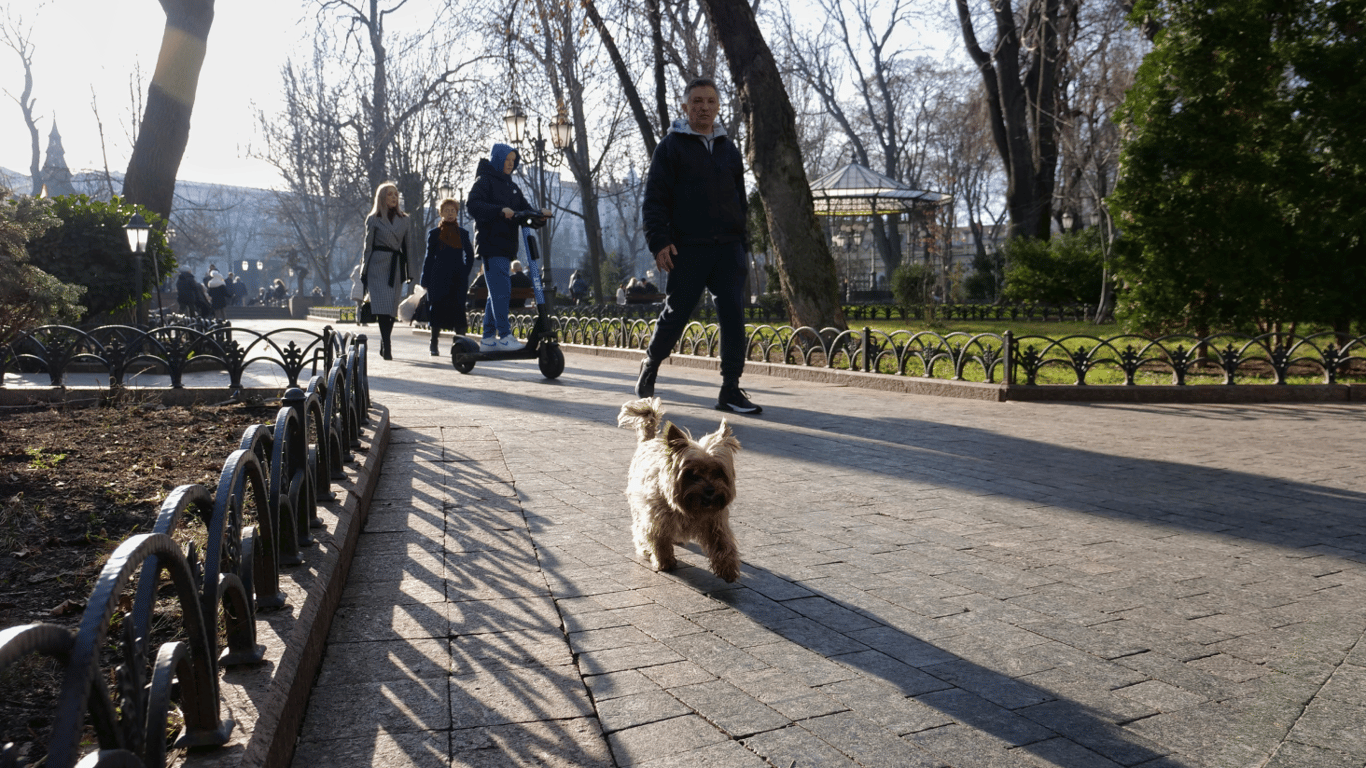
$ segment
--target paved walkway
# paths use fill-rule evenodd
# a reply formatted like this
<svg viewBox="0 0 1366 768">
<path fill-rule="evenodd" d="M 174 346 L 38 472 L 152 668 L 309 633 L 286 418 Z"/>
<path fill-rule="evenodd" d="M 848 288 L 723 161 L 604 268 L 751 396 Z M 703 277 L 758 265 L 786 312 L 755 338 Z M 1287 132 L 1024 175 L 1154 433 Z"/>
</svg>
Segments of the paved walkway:
<svg viewBox="0 0 1366 768">
<path fill-rule="evenodd" d="M 1146 766 L 1362 766 L 1366 761 L 1366 478 L 1366 409 L 1359 406 L 1103 406 L 976 402 L 890 394 L 755 376 L 745 382 L 764 415 L 731 419 L 743 449 L 733 521 L 746 567 L 736 585 L 712 578 L 696 550 L 681 553 L 681 569 L 657 575 L 634 559 L 622 483 L 635 439 L 614 420 L 634 381 L 634 363 L 572 354 L 560 379 L 544 381 L 533 361 L 480 364 L 466 377 L 427 353 L 427 337 L 398 331 L 393 362 L 370 358 L 372 397 L 392 411 L 392 443 L 296 751 L 295 766 L 898 766 Z M 665 366 L 657 389 L 673 419 L 698 434 L 715 428 L 717 374 Z"/>
</svg>

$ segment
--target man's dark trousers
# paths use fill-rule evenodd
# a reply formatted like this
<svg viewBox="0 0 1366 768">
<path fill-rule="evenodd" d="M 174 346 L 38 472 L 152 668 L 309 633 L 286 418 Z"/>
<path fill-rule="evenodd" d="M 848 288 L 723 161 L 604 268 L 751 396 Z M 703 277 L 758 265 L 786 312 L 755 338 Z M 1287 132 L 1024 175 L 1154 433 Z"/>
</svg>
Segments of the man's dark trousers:
<svg viewBox="0 0 1366 768">
<path fill-rule="evenodd" d="M 659 362 L 667 358 L 682 335 L 703 290 L 709 290 L 714 298 L 720 330 L 721 373 L 723 382 L 737 382 L 743 370 L 746 356 L 746 342 L 743 312 L 743 298 L 747 268 L 743 243 L 737 242 L 697 245 L 676 245 L 678 253 L 673 256 L 674 269 L 668 273 L 666 301 L 647 351 L 649 359 Z"/>
</svg>

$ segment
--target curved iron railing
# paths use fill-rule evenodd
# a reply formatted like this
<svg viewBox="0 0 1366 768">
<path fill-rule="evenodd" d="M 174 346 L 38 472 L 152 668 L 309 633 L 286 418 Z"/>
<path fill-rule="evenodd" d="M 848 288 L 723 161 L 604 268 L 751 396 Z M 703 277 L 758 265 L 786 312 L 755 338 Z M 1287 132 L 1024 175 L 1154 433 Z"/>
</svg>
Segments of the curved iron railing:
<svg viewBox="0 0 1366 768">
<path fill-rule="evenodd" d="M 291 387 L 297 387 L 306 369 L 327 371 L 343 346 L 348 342 L 329 325 L 320 333 L 309 329 L 284 328 L 263 332 L 220 324 L 204 329 L 177 326 L 147 328 L 113 325 L 84 330 L 70 326 L 48 325 L 30 330 L 5 347 L 0 347 L 0 387 L 5 373 L 47 373 L 52 386 L 64 386 L 68 372 L 93 370 L 108 375 L 111 386 L 123 386 L 132 371 L 169 376 L 171 388 L 182 388 L 186 372 L 222 371 L 228 375 L 230 388 L 241 390 L 244 373 L 255 364 L 282 371 Z"/>
<path fill-rule="evenodd" d="M 989 333 L 884 331 L 867 327 L 845 330 L 747 324 L 746 353 L 749 361 L 841 369 L 934 379 L 1024 385 L 1094 385 L 1097 372 L 1113 368 L 1122 386 L 1165 384 L 1185 386 L 1200 378 L 1219 385 L 1271 383 L 1289 384 L 1292 377 L 1324 384 L 1339 384 L 1345 377 L 1366 378 L 1366 336 L 1352 337 L 1330 332 L 1291 336 L 1280 332 L 1255 335 L 1224 333 L 1208 336 L 1172 335 L 1155 338 L 1124 334 L 1106 337 L 1081 335 L 1057 337 Z M 645 350 L 655 322 L 638 318 L 555 316 L 551 325 L 564 343 Z M 674 352 L 711 357 L 719 357 L 719 335 L 717 325 L 691 321 Z"/>
<path fill-rule="evenodd" d="M 285 606 L 286 598 L 280 587 L 280 567 L 300 563 L 299 548 L 313 545 L 311 530 L 322 525 L 316 514 L 317 499 L 334 497 L 331 486 L 359 440 L 359 427 L 369 406 L 364 359 L 367 353 L 364 337 L 348 337 L 345 346 L 333 350 L 334 335 L 321 340 L 330 361 L 326 375 L 314 375 L 305 389 L 288 389 L 273 424 L 252 425 L 226 461 L 214 492 L 198 484 L 179 486 L 165 498 L 152 532 L 127 538 L 106 562 L 76 630 L 42 623 L 0 631 L 0 670 L 34 654 L 56 658 L 65 670 L 44 766 L 136 766 L 158 768 L 165 764 L 170 714 L 178 709 L 182 723 L 175 747 L 207 747 L 225 744 L 234 724 L 220 716 L 218 668 L 259 662 L 265 653 L 256 636 L 256 612 Z M 151 622 L 166 580 L 171 584 L 176 612 L 181 617 L 176 638 L 157 642 Z M 15 744 L 0 748 L 0 768 L 18 766 Z M 87 724 L 96 732 L 97 750 L 83 756 L 82 736 Z M 113 669 L 106 669 L 109 643 L 117 647 Z M 203 536 L 189 536 L 190 524 L 203 525 Z M 220 625 L 225 647 L 218 648 Z M 176 537 L 189 539 L 183 550 Z"/>
</svg>

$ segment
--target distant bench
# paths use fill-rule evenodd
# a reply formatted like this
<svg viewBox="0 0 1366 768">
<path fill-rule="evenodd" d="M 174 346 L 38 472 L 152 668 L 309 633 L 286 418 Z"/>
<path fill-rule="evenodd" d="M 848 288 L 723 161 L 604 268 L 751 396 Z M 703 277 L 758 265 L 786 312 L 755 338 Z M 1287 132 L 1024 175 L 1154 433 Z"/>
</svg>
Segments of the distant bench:
<svg viewBox="0 0 1366 768">
<path fill-rule="evenodd" d="M 626 304 L 650 304 L 663 302 L 667 295 L 663 293 L 626 293 Z"/>
<path fill-rule="evenodd" d="M 529 299 L 534 302 L 535 298 L 535 292 L 533 288 L 524 288 L 512 288 L 510 298 L 513 300 L 522 300 Z M 482 302 L 487 300 L 488 294 L 487 289 L 483 287 L 469 289 L 468 300 L 476 302 Z M 554 290 L 548 290 L 544 292 L 547 299 L 555 295 Z"/>
</svg>

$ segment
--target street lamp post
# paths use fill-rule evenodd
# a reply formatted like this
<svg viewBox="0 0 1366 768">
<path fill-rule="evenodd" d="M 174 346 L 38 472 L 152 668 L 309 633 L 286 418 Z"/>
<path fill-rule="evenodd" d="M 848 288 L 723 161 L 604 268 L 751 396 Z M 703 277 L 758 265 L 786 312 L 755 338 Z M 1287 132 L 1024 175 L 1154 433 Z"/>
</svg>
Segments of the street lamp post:
<svg viewBox="0 0 1366 768">
<path fill-rule="evenodd" d="M 143 280 L 142 273 L 142 255 L 146 252 L 147 248 L 150 226 L 139 213 L 134 213 L 125 226 L 125 231 L 130 250 L 133 255 L 134 279 L 134 296 L 135 302 L 134 311 L 135 325 L 146 325 L 145 308 L 142 301 Z"/>
<path fill-rule="evenodd" d="M 546 139 L 542 132 L 543 122 L 538 116 L 535 137 L 527 135 L 527 117 L 515 100 L 508 108 L 503 119 L 510 143 L 520 151 L 524 142 L 530 145 L 536 172 L 535 186 L 539 205 L 550 210 L 545 166 L 558 167 L 562 160 L 562 155 L 571 145 L 573 134 L 573 125 L 567 118 L 563 105 L 559 106 L 556 116 L 549 125 L 551 142 L 555 151 L 549 155 L 546 150 Z M 550 228 L 544 226 L 539 232 L 542 274 L 547 276 L 553 286 L 553 277 L 550 242 L 551 236 Z M 553 294 L 546 292 L 546 303 L 553 306 Z"/>
</svg>

